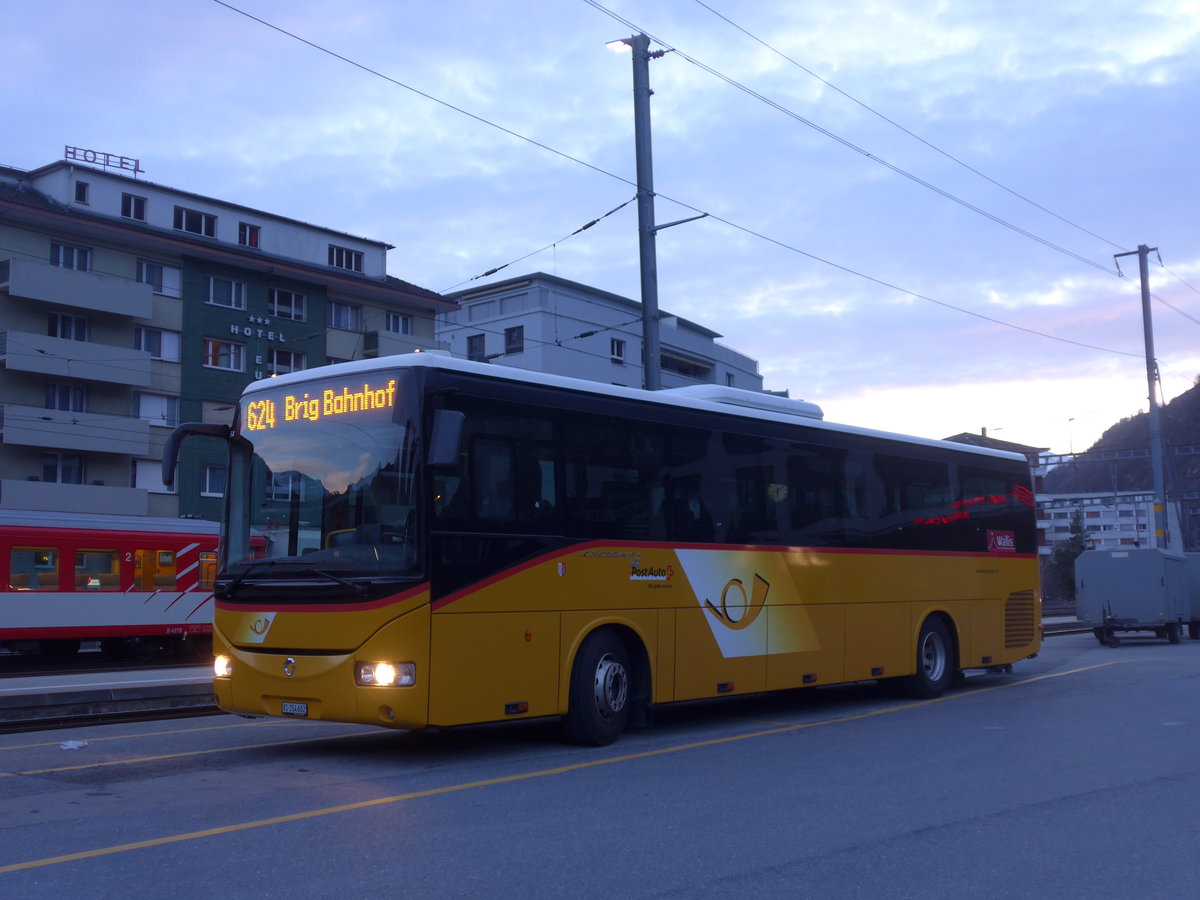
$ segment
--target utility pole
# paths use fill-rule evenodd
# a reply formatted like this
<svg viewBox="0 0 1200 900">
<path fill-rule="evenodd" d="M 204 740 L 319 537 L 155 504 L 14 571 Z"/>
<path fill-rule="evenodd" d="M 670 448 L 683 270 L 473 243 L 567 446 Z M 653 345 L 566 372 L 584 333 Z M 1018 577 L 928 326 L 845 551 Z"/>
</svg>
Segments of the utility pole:
<svg viewBox="0 0 1200 900">
<path fill-rule="evenodd" d="M 640 33 L 626 41 L 632 49 L 636 169 L 643 342 L 643 385 L 648 391 L 661 389 L 661 355 L 659 339 L 657 270 L 654 218 L 655 214 L 651 138 L 649 59 L 663 56 L 663 51 L 650 53 L 648 36 Z"/>
<path fill-rule="evenodd" d="M 1161 424 L 1157 399 L 1158 389 L 1158 372 L 1154 349 L 1148 270 L 1148 253 L 1158 249 L 1141 244 L 1136 251 L 1114 255 L 1115 259 L 1136 254 L 1139 259 L 1139 266 L 1149 406 L 1150 445 L 1154 485 L 1154 506 L 1155 546 L 1166 549 L 1166 501 Z"/>
<path fill-rule="evenodd" d="M 660 348 L 656 246 L 656 233 L 664 228 L 705 217 L 707 213 L 659 226 L 655 224 L 650 105 L 649 60 L 661 58 L 667 51 L 649 51 L 650 38 L 643 33 L 608 44 L 615 49 L 623 49 L 626 45 L 632 51 L 638 224 L 643 339 L 642 343 L 643 385 L 648 391 L 661 389 L 661 352 Z"/>
</svg>

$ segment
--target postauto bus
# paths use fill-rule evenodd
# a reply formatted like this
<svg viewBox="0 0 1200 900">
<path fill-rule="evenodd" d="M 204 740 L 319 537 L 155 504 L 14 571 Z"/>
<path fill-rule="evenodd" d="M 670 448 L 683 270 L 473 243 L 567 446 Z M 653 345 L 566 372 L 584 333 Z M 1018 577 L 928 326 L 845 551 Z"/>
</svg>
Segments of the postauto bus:
<svg viewBox="0 0 1200 900">
<path fill-rule="evenodd" d="M 828 423 L 814 404 L 709 385 L 650 392 L 419 353 L 338 364 L 253 382 L 244 391 L 232 427 L 190 423 L 175 430 L 164 461 L 164 481 L 171 483 L 179 443 L 192 434 L 216 435 L 229 441 L 230 471 L 213 628 L 216 697 L 223 709 L 243 714 L 366 723 L 406 730 L 558 715 L 574 742 L 605 745 L 659 703 L 887 678 L 915 697 L 936 697 L 965 669 L 1004 669 L 1040 650 L 1040 613 L 1035 518 L 1026 460 L 1015 454 Z M 251 534 L 266 536 L 266 552 L 251 547 Z"/>
</svg>

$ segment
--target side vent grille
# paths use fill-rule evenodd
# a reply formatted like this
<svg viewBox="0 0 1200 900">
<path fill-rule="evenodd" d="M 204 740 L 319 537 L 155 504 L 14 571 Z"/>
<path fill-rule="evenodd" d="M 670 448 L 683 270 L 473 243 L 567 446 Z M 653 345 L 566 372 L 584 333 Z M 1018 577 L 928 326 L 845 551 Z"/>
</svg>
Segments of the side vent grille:
<svg viewBox="0 0 1200 900">
<path fill-rule="evenodd" d="M 1035 620 L 1036 603 L 1033 591 L 1024 591 L 1011 594 L 1006 601 L 1005 610 L 1005 648 L 1018 648 L 1031 644 L 1035 638 L 1037 624 Z"/>
</svg>

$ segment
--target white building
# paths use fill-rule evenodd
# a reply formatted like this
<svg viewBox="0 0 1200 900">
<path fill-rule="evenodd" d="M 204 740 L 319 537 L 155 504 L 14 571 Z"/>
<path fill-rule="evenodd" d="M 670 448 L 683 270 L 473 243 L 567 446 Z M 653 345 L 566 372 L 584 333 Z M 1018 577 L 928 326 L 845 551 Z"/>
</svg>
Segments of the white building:
<svg viewBox="0 0 1200 900">
<path fill-rule="evenodd" d="M 1039 527 L 1043 532 L 1040 544 L 1043 554 L 1052 553 L 1056 545 L 1070 537 L 1071 522 L 1077 511 L 1081 513 L 1087 544 L 1090 549 L 1113 550 L 1128 547 L 1155 547 L 1154 503 L 1152 493 L 1132 491 L 1106 494 L 1039 494 Z M 1167 548 L 1179 552 L 1183 551 L 1183 536 L 1180 527 L 1178 503 L 1168 503 Z"/>
<path fill-rule="evenodd" d="M 444 296 L 460 304 L 460 309 L 439 315 L 437 338 L 449 346 L 454 356 L 632 387 L 643 387 L 641 303 L 549 274 L 535 273 Z M 721 335 L 704 327 L 660 310 L 661 384 L 665 388 L 697 384 L 714 384 L 755 391 L 764 389 L 756 360 L 715 342 Z"/>
</svg>

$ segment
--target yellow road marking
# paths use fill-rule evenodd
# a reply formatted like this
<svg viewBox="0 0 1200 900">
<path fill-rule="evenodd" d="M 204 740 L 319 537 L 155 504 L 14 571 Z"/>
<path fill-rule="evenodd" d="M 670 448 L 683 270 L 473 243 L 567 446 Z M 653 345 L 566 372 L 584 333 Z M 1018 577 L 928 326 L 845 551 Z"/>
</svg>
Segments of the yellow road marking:
<svg viewBox="0 0 1200 900">
<path fill-rule="evenodd" d="M 811 722 L 790 724 L 596 760 L 591 760 L 553 768 L 429 789 L 341 805 L 100 848 L 4 866 L 0 866 L 0 874 L 26 870 L 227 834 L 358 810 L 388 805 L 406 801 L 490 787 L 574 772 L 592 768 L 797 731 L 861 720 L 997 690 L 1021 686 L 1138 660 L 1118 660 L 1044 675 L 960 694 L 950 694 L 937 698 L 841 717 Z M 178 754 L 184 756 L 221 751 L 197 751 L 197 754 Z M 170 755 L 147 759 L 168 759 Z M 289 745 L 298 741 L 280 742 Z"/>
<path fill-rule="evenodd" d="M 122 740 L 134 740 L 138 738 L 197 733 L 205 731 L 224 730 L 237 728 L 290 726 L 298 723 L 276 719 L 262 719 L 260 720 L 248 720 L 226 725 L 207 726 L 198 728 L 178 728 L 165 731 L 137 733 L 88 738 L 86 743 L 90 744 Z M 57 746 L 70 739 L 60 738 L 56 740 L 32 744 L 22 744 L 0 747 L 0 752 L 19 750 L 38 749 Z M 305 727 L 310 727 L 312 723 L 307 723 Z"/>
<path fill-rule="evenodd" d="M 98 768 L 154 762 L 254 749 L 350 738 L 386 735 L 390 731 L 380 731 L 318 736 L 255 744 L 190 751 L 152 756 L 94 762 L 76 765 L 15 772 L 0 772 L 0 778 L 24 776 L 36 776 Z"/>
</svg>

